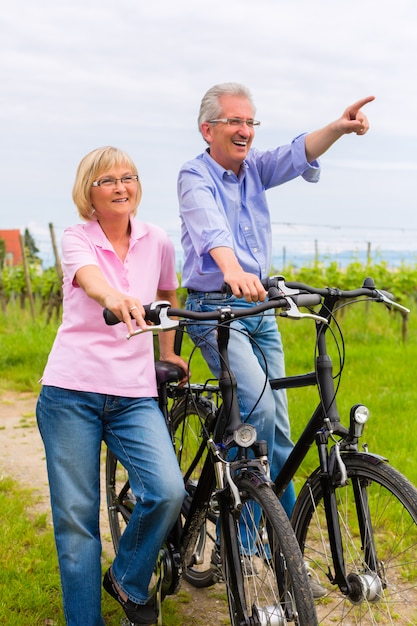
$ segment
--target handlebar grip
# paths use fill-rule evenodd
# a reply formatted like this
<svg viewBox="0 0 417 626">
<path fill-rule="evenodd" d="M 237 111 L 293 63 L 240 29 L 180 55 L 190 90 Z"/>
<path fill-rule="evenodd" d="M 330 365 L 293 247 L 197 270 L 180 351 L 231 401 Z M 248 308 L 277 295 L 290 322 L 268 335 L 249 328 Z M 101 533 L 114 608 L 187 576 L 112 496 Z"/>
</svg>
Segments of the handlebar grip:
<svg viewBox="0 0 417 626">
<path fill-rule="evenodd" d="M 318 294 L 299 294 L 295 295 L 290 296 L 297 306 L 310 307 L 321 303 L 321 296 Z"/>
<path fill-rule="evenodd" d="M 144 319 L 153 323 L 158 324 L 160 323 L 159 314 L 159 308 L 151 309 L 151 305 L 149 304 L 143 306 L 145 313 Z M 115 325 L 121 322 L 109 309 L 105 308 L 103 311 L 103 315 L 106 325 Z M 130 318 L 134 319 L 134 315 L 130 314 Z"/>
<path fill-rule="evenodd" d="M 105 308 L 103 311 L 103 316 L 106 324 L 109 325 L 115 325 L 121 322 L 109 309 Z"/>
</svg>

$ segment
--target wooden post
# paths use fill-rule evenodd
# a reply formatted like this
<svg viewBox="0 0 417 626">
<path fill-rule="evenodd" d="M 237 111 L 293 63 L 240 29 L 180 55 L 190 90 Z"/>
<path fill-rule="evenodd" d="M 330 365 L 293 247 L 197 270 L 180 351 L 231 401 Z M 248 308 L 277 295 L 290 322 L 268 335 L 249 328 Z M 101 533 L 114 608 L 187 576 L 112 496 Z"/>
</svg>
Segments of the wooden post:
<svg viewBox="0 0 417 626">
<path fill-rule="evenodd" d="M 32 318 L 35 319 L 35 310 L 32 290 L 31 285 L 29 270 L 26 253 L 24 239 L 23 235 L 19 235 L 23 263 L 25 278 L 26 286 L 26 290 L 28 295 L 31 312 Z"/>
<path fill-rule="evenodd" d="M 407 339 L 407 334 L 408 324 L 409 314 L 406 312 L 402 312 L 401 310 L 402 320 L 402 342 L 405 343 Z"/>
<path fill-rule="evenodd" d="M 371 264 L 371 242 L 368 242 L 367 245 L 367 267 L 369 268 Z M 367 298 L 366 305 L 366 311 L 369 312 L 370 304 L 369 298 L 368 300 Z"/>
<path fill-rule="evenodd" d="M 369 266 L 371 263 L 371 242 L 368 242 L 367 245 L 367 265 Z"/>
<path fill-rule="evenodd" d="M 56 240 L 53 225 L 52 223 L 49 223 L 49 228 L 54 254 L 56 271 L 59 279 L 61 288 L 62 288 L 62 284 L 63 276 L 61 264 L 59 255 L 56 243 Z"/>
</svg>

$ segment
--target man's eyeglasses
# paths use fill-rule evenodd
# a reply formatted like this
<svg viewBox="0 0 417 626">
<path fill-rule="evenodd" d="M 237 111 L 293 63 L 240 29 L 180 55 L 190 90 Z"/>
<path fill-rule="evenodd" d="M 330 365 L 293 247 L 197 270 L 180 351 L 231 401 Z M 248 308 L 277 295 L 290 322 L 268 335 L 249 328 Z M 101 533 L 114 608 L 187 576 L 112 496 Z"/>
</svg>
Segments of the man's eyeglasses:
<svg viewBox="0 0 417 626">
<path fill-rule="evenodd" d="M 240 127 L 246 124 L 250 128 L 260 125 L 260 121 L 249 119 L 245 120 L 244 118 L 224 118 L 209 120 L 207 122 L 211 124 L 222 123 L 226 124 L 230 126 Z"/>
<path fill-rule="evenodd" d="M 138 175 L 127 175 L 121 178 L 112 178 L 108 177 L 94 182 L 91 185 L 96 187 L 103 186 L 108 187 L 112 186 L 116 186 L 118 181 L 125 185 L 133 184 L 134 182 L 138 182 Z"/>
</svg>

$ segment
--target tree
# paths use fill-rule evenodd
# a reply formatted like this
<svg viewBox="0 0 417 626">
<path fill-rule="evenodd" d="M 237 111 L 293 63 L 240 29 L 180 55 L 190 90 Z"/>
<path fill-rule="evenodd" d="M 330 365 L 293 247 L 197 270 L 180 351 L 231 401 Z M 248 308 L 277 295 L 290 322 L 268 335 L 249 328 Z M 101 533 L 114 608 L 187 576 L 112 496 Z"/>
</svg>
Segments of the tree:
<svg viewBox="0 0 417 626">
<path fill-rule="evenodd" d="M 40 262 L 41 260 L 39 256 L 38 257 L 39 250 L 36 245 L 34 239 L 28 229 L 26 228 L 24 232 L 24 243 L 27 257 L 29 262 Z"/>
</svg>

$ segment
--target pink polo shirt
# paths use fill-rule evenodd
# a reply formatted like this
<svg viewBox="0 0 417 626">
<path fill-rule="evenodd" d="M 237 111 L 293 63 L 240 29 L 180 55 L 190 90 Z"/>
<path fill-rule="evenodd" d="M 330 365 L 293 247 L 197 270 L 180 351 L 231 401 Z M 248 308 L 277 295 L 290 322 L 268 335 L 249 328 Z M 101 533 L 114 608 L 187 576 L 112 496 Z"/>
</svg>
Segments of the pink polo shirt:
<svg viewBox="0 0 417 626">
<path fill-rule="evenodd" d="M 132 219 L 129 250 L 124 263 L 119 258 L 96 220 L 65 229 L 62 241 L 63 291 L 63 317 L 42 378 L 42 383 L 68 389 L 131 397 L 151 397 L 157 395 L 154 366 L 153 339 L 150 331 L 126 341 L 126 327 L 124 323 L 108 327 L 104 322 L 102 306 L 87 296 L 75 281 L 75 274 L 82 267 L 90 264 L 99 266 L 110 285 L 119 290 L 137 297 L 145 305 L 155 300 L 157 289 L 168 290 L 177 289 L 178 283 L 175 268 L 175 254 L 173 246 L 166 233 L 158 227 Z"/>
</svg>

